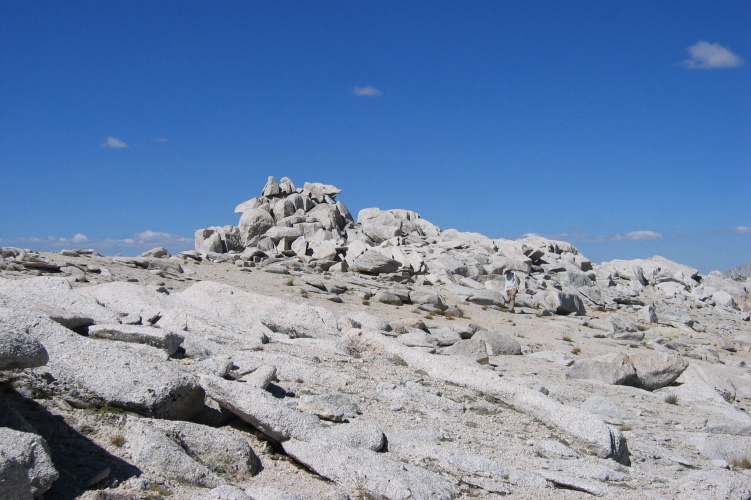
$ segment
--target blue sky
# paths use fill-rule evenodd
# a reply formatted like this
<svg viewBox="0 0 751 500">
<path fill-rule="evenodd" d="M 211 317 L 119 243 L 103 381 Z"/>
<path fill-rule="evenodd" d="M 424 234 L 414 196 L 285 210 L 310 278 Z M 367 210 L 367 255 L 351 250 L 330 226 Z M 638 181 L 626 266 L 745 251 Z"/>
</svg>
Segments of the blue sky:
<svg viewBox="0 0 751 500">
<path fill-rule="evenodd" d="M 751 47 L 749 2 L 528 1 L 268 1 L 4 1 L 0 3 L 0 166 L 3 208 L 0 214 L 0 245 L 49 250 L 73 247 L 133 255 L 161 244 L 174 252 L 191 248 L 195 229 L 239 222 L 234 206 L 259 194 L 268 175 L 336 185 L 353 214 L 366 207 L 412 209 L 439 226 L 513 239 L 530 232 L 570 241 L 593 261 L 663 256 L 707 272 L 751 262 Z"/>
</svg>

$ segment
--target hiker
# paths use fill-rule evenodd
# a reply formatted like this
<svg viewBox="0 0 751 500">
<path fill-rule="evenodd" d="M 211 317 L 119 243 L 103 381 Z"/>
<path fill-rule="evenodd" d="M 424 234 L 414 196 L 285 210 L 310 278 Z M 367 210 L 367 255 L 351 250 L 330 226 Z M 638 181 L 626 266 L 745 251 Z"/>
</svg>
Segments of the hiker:
<svg viewBox="0 0 751 500">
<path fill-rule="evenodd" d="M 508 300 L 507 304 L 508 306 L 509 312 L 514 312 L 515 298 L 519 288 L 520 281 L 516 274 L 509 269 L 504 270 L 505 280 L 505 290 Z"/>
</svg>

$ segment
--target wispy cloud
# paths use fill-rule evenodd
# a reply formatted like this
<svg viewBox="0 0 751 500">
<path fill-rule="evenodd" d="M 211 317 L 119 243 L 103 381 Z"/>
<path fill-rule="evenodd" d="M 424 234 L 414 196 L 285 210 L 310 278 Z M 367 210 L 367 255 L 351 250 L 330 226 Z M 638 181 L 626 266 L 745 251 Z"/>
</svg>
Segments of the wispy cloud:
<svg viewBox="0 0 751 500">
<path fill-rule="evenodd" d="M 353 87 L 352 92 L 355 96 L 376 97 L 380 96 L 384 93 L 379 89 L 375 88 L 371 86 L 364 87 Z"/>
<path fill-rule="evenodd" d="M 635 241 L 658 240 L 665 238 L 658 232 L 646 230 L 640 230 L 626 233 L 612 234 L 596 234 L 574 233 L 563 233 L 551 235 L 546 235 L 545 237 L 556 240 L 561 240 L 571 242 L 598 242 L 621 241 Z"/>
<path fill-rule="evenodd" d="M 129 146 L 123 141 L 117 138 L 110 136 L 108 136 L 105 141 L 102 145 L 102 147 L 115 148 L 125 148 Z"/>
<path fill-rule="evenodd" d="M 164 143 L 168 142 L 168 139 L 159 137 L 160 138 L 153 138 L 152 141 L 157 142 Z"/>
<path fill-rule="evenodd" d="M 744 59 L 736 55 L 731 51 L 717 42 L 713 43 L 709 43 L 705 41 L 700 41 L 686 49 L 690 56 L 690 58 L 682 62 L 683 66 L 690 69 L 706 69 L 729 68 L 736 68 L 745 63 Z"/>
<path fill-rule="evenodd" d="M 706 234 L 729 233 L 746 234 L 751 234 L 751 227 L 743 226 L 735 226 L 737 227 L 719 229 L 705 230 L 701 231 L 701 233 Z"/>
<path fill-rule="evenodd" d="M 147 230 L 140 233 L 134 235 L 135 240 L 141 242 L 155 242 L 170 241 L 187 242 L 192 241 L 191 239 L 179 236 L 169 233 Z"/>
<path fill-rule="evenodd" d="M 19 246 L 28 247 L 40 251 L 52 251 L 67 248 L 82 248 L 93 249 L 103 254 L 112 253 L 112 249 L 131 249 L 144 251 L 159 246 L 168 248 L 174 251 L 180 251 L 192 248 L 193 244 L 193 239 L 169 233 L 147 230 L 124 238 L 117 239 L 113 238 L 97 239 L 90 239 L 85 234 L 77 233 L 71 237 L 48 236 L 44 238 L 34 237 L 23 237 L 11 239 L 0 239 L 0 246 Z"/>
<path fill-rule="evenodd" d="M 641 230 L 627 233 L 622 235 L 615 235 L 617 242 L 619 239 L 626 240 L 655 240 L 664 238 L 661 234 L 653 231 Z"/>
</svg>

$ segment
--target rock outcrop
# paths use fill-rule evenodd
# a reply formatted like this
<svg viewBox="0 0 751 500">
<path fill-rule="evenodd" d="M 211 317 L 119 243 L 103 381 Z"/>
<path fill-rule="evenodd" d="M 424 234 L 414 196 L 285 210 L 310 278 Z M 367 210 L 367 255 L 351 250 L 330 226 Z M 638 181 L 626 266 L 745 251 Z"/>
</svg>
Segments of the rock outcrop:
<svg viewBox="0 0 751 500">
<path fill-rule="evenodd" d="M 696 269 L 660 258 L 592 263 L 571 244 L 531 235 L 512 241 L 439 228 L 410 210 L 366 208 L 354 220 L 335 186 L 311 182 L 298 189 L 289 178 L 269 178 L 260 195 L 238 205 L 239 225 L 199 229 L 195 235 L 195 250 L 174 255 L 160 247 L 135 257 L 104 257 L 91 250 L 64 250 L 55 254 L 15 248 L 0 248 L 0 498 L 138 498 L 160 494 L 177 499 L 416 499 L 495 498 L 500 494 L 545 499 L 563 487 L 571 493 L 628 498 L 749 498 L 751 383 L 747 372 L 751 361 L 750 290 L 746 278 L 713 272 L 703 277 Z M 511 268 L 522 280 L 513 315 L 506 307 L 503 271 Z"/>
</svg>

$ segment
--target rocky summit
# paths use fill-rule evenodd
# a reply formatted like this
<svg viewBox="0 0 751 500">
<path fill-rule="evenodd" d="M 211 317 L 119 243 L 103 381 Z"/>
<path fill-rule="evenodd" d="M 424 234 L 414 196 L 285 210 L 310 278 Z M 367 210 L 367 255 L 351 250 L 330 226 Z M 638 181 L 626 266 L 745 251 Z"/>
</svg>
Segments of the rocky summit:
<svg viewBox="0 0 751 500">
<path fill-rule="evenodd" d="M 751 499 L 751 286 L 746 277 L 710 274 L 661 258 L 593 263 L 570 244 L 532 235 L 514 241 L 438 227 L 411 210 L 367 208 L 353 218 L 335 186 L 308 182 L 298 189 L 289 178 L 269 179 L 259 196 L 237 205 L 238 225 L 197 229 L 194 250 L 172 255 L 161 247 L 135 257 L 106 257 L 88 249 L 47 253 L 0 247 L 0 499 L 53 499 L 292 500 L 509 498 Z M 514 310 L 508 309 L 503 272 L 511 269 L 521 280 Z"/>
</svg>

